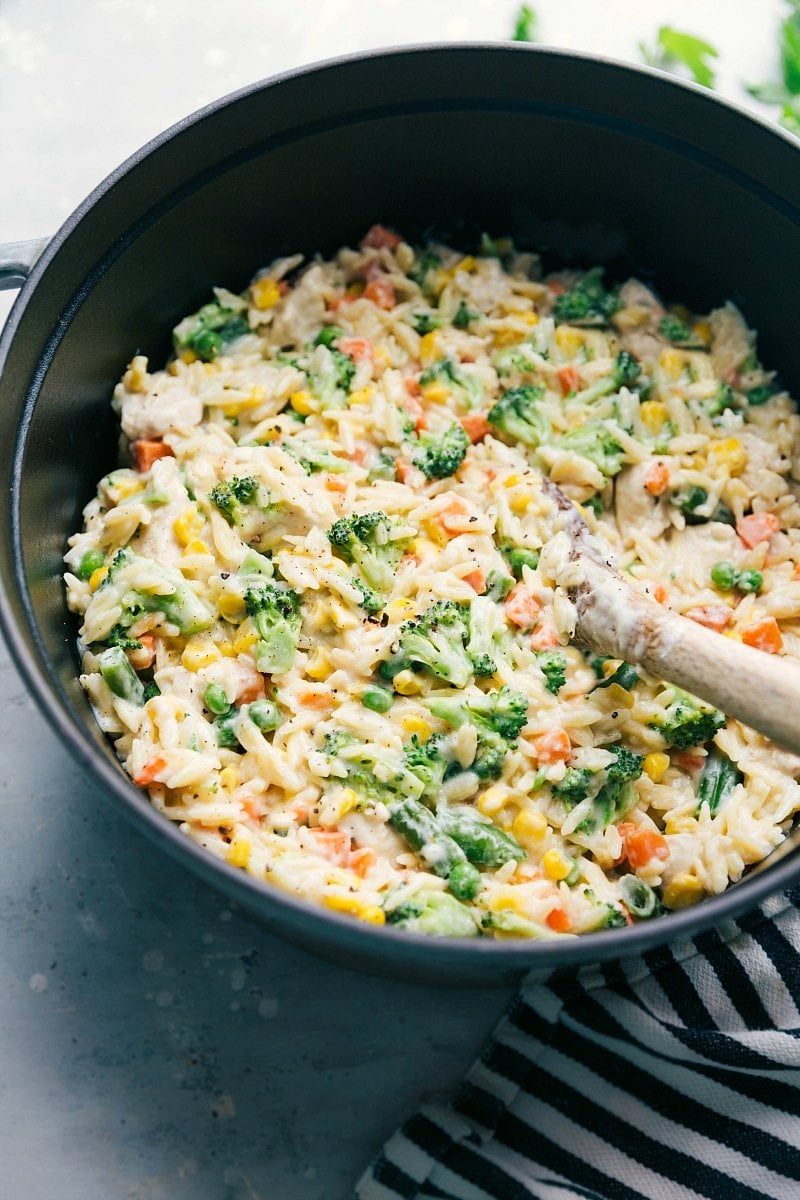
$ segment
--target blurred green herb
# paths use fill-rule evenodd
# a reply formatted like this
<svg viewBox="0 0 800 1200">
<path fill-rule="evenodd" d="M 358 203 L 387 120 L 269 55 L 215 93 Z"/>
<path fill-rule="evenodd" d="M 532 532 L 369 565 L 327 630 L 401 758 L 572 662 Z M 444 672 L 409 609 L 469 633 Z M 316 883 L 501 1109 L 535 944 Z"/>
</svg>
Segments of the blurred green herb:
<svg viewBox="0 0 800 1200">
<path fill-rule="evenodd" d="M 518 10 L 515 21 L 512 40 L 520 42 L 536 42 L 536 28 L 538 21 L 537 14 L 531 5 L 523 3 Z"/>
<path fill-rule="evenodd" d="M 800 0 L 786 0 L 791 11 L 781 23 L 779 33 L 781 81 L 771 81 L 758 85 L 749 85 L 747 89 L 754 98 L 767 105 L 779 105 L 781 109 L 779 124 L 800 136 Z"/>
<path fill-rule="evenodd" d="M 713 89 L 715 80 L 715 72 L 707 59 L 718 57 L 718 51 L 709 43 L 688 33 L 679 31 L 669 26 L 662 26 L 658 32 L 655 45 L 651 48 L 640 42 L 640 50 L 644 61 L 650 66 L 669 71 L 674 71 L 676 66 L 682 66 L 686 68 L 694 81 L 703 86 Z"/>
</svg>

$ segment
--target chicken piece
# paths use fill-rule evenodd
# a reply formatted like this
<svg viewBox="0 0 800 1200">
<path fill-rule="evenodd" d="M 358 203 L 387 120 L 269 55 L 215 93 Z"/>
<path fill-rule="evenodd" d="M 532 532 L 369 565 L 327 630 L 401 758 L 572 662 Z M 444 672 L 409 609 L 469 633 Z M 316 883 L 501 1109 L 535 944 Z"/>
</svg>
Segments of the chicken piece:
<svg viewBox="0 0 800 1200">
<path fill-rule="evenodd" d="M 143 391 L 118 390 L 116 398 L 120 406 L 122 430 L 131 442 L 141 438 L 153 438 L 165 436 L 172 429 L 195 426 L 201 423 L 203 412 L 203 404 L 200 396 L 190 391 L 184 379 L 161 372 L 149 379 L 152 390 Z"/>
<path fill-rule="evenodd" d="M 741 547 L 734 528 L 724 523 L 713 521 L 705 524 L 673 531 L 669 539 L 667 553 L 669 568 L 683 587 L 690 590 L 708 587 L 712 568 L 719 561 L 736 561 L 741 553 Z"/>
<path fill-rule="evenodd" d="M 190 503 L 189 496 L 175 458 L 165 457 L 154 462 L 151 471 L 151 488 L 154 493 L 168 497 L 165 503 L 153 506 L 151 518 L 148 524 L 142 528 L 131 544 L 136 553 L 167 565 L 176 565 L 183 551 L 174 533 L 174 523 Z"/>
<path fill-rule="evenodd" d="M 721 308 L 713 310 L 708 317 L 712 335 L 711 358 L 715 371 L 720 377 L 728 382 L 733 382 L 737 373 L 754 348 L 755 342 L 755 334 L 749 330 L 739 310 L 729 302 Z"/>
<path fill-rule="evenodd" d="M 667 494 L 652 496 L 645 486 L 645 480 L 654 463 L 665 460 L 652 458 L 623 469 L 615 480 L 615 514 L 618 527 L 625 547 L 631 544 L 639 537 L 656 539 L 665 532 L 669 525 Z"/>
</svg>

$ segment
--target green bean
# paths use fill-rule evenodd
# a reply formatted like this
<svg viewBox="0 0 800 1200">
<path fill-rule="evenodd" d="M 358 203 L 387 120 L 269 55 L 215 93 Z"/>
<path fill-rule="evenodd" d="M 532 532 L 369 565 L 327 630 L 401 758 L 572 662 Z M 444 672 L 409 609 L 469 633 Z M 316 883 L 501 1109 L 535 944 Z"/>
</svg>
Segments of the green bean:
<svg viewBox="0 0 800 1200">
<path fill-rule="evenodd" d="M 125 653 L 120 646 L 112 646 L 100 653 L 97 657 L 98 665 L 101 675 L 113 693 L 120 698 L 138 706 L 144 703 L 144 686 L 136 674 Z"/>
</svg>

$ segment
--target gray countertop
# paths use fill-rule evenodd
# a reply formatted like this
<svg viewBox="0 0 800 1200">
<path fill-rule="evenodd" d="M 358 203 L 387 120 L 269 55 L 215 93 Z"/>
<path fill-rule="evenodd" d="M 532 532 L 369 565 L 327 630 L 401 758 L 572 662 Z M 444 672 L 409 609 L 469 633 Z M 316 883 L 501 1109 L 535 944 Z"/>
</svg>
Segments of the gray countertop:
<svg viewBox="0 0 800 1200">
<path fill-rule="evenodd" d="M 394 1127 L 424 1099 L 451 1092 L 511 996 L 509 990 L 437 990 L 423 979 L 403 984 L 354 974 L 277 941 L 131 830 L 54 738 L 0 645 L 0 676 L 4 860 L 0 893 L 0 1195 L 18 1200 L 345 1200 L 363 1166 Z M 104 174 L 160 129 L 217 96 L 289 66 L 373 45 L 453 38 L 500 38 L 508 34 L 516 4 L 505 0 L 212 0 L 0 0 L 0 242 L 52 232 Z M 651 40 L 661 20 L 707 36 L 723 50 L 722 89 L 741 100 L 741 84 L 775 70 L 774 28 L 783 8 L 778 0 L 682 0 L 644 5 L 633 0 L 541 0 L 542 35 L 555 44 L 635 58 L 637 40 Z M 0 297 L 0 322 L 9 309 Z"/>
</svg>

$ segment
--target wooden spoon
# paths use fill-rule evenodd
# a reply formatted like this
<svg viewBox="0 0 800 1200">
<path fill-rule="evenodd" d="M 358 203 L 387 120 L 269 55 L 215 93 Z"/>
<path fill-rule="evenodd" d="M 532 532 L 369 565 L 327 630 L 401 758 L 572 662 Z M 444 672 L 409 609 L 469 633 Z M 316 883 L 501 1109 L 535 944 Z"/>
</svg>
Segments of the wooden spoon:
<svg viewBox="0 0 800 1200">
<path fill-rule="evenodd" d="M 556 484 L 545 477 L 542 487 L 561 513 L 570 544 L 570 562 L 560 582 L 575 605 L 577 614 L 575 638 L 596 652 L 620 658 L 707 701 L 791 751 L 800 754 L 800 666 L 725 637 L 663 607 L 628 584 L 612 564 L 609 550 L 592 534 L 582 515 Z"/>
</svg>

